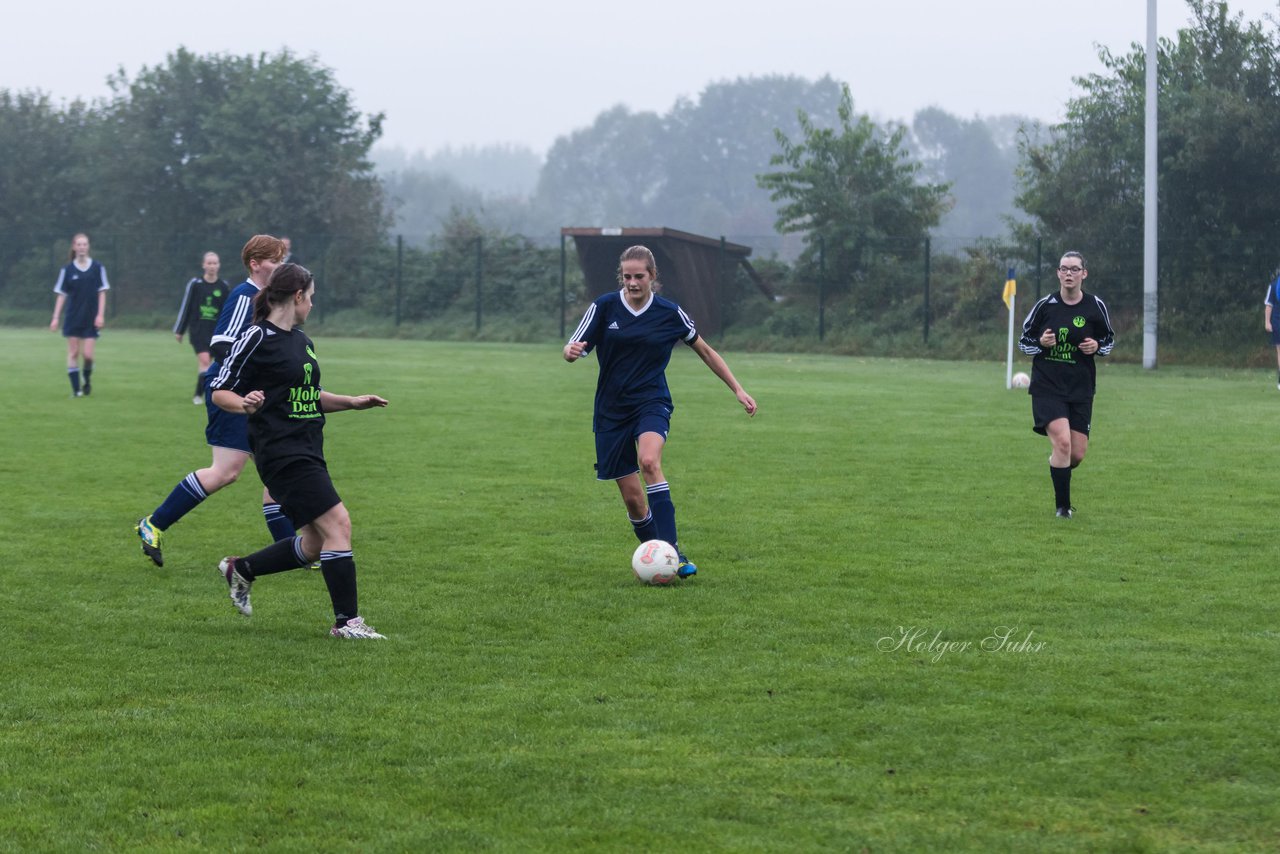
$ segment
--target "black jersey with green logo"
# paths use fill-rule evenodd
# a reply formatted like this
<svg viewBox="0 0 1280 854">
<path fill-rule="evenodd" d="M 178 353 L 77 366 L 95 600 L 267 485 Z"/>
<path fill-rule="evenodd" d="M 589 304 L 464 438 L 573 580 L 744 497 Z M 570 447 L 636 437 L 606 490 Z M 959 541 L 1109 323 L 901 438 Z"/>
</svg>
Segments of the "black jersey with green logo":
<svg viewBox="0 0 1280 854">
<path fill-rule="evenodd" d="M 1082 291 L 1080 301 L 1073 305 L 1064 304 L 1059 292 L 1048 295 L 1035 304 L 1025 319 L 1019 345 L 1021 352 L 1034 357 L 1029 391 L 1033 395 L 1045 395 L 1071 402 L 1087 402 L 1093 399 L 1096 388 L 1095 356 L 1108 356 L 1114 345 L 1114 334 L 1105 304 L 1097 296 Z M 1096 354 L 1086 355 L 1080 352 L 1079 345 L 1085 338 L 1092 338 L 1100 344 Z M 1044 329 L 1052 329 L 1058 342 L 1046 350 L 1039 341 Z"/>
<path fill-rule="evenodd" d="M 265 399 L 261 408 L 248 417 L 249 443 L 260 473 L 276 471 L 290 462 L 306 459 L 323 463 L 323 434 L 324 416 L 320 406 L 320 371 L 311 340 L 300 329 L 284 330 L 265 320 L 248 328 L 236 341 L 216 377 L 210 381 L 210 389 L 227 389 L 243 396 L 254 390 L 264 391 Z"/>
</svg>

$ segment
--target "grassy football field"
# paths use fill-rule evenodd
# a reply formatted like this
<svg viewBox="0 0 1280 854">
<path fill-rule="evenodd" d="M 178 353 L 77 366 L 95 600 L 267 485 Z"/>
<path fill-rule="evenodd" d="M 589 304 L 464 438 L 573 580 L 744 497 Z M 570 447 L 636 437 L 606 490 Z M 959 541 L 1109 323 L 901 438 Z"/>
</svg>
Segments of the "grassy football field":
<svg viewBox="0 0 1280 854">
<path fill-rule="evenodd" d="M 677 406 L 664 464 L 697 578 L 665 589 L 640 586 L 629 573 L 634 539 L 615 486 L 594 481 L 591 418 L 596 361 L 564 364 L 558 347 L 335 339 L 313 330 L 328 390 L 385 395 L 388 409 L 330 415 L 325 434 L 331 473 L 352 514 L 363 614 L 387 642 L 339 642 L 326 636 L 331 614 L 320 574 L 300 569 L 255 584 L 252 619 L 235 613 L 215 564 L 264 545 L 259 482 L 252 468 L 168 532 L 163 570 L 142 557 L 132 527 L 187 473 L 208 464 L 203 409 L 190 404 L 196 360 L 168 334 L 109 331 L 99 343 L 93 397 L 70 400 L 61 338 L 45 331 L 0 330 L 0 476 L 6 601 L 0 765 L 0 850 L 480 850 L 1255 851 L 1280 849 L 1279 485 L 1274 447 L 1280 404 L 1270 373 L 1102 366 L 1090 455 L 1074 478 L 1075 520 L 1053 519 L 1046 440 L 1031 433 L 1028 396 L 1003 389 L 1004 365 L 724 353 L 761 410 L 753 420 L 692 353 L 678 351 L 668 374 Z"/>
</svg>

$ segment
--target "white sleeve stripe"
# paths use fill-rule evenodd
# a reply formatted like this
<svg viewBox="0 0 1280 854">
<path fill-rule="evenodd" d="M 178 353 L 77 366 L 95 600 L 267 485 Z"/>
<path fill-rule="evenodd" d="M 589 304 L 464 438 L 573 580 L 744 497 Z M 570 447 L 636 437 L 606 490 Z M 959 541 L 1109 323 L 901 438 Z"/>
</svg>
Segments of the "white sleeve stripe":
<svg viewBox="0 0 1280 854">
<path fill-rule="evenodd" d="M 263 338 L 261 327 L 252 326 L 235 341 L 226 362 L 221 365 L 218 375 L 209 386 L 213 389 L 221 389 L 228 385 L 234 385 L 238 384 L 243 367 Z M 236 372 L 232 379 L 232 370 L 233 366 Z"/>
<path fill-rule="evenodd" d="M 582 340 L 581 336 L 585 334 L 586 330 L 592 322 L 598 306 L 593 302 L 586 311 L 582 319 L 567 343 Z"/>
<path fill-rule="evenodd" d="M 213 337 L 213 342 L 232 342 L 236 340 L 246 324 L 246 316 L 250 311 L 253 300 L 241 295 L 234 306 L 230 322 L 226 331 Z"/>
<path fill-rule="evenodd" d="M 62 287 L 65 279 L 65 267 L 60 270 L 58 278 L 53 289 L 55 293 L 66 296 L 66 294 Z"/>
<path fill-rule="evenodd" d="M 195 280 L 194 278 L 188 282 L 179 310 L 178 316 L 173 328 L 173 333 L 178 334 L 181 327 L 186 316 Z"/>
<path fill-rule="evenodd" d="M 109 290 L 110 286 L 108 280 L 107 272 L 104 267 L 100 266 L 101 286 L 98 290 L 101 291 Z"/>
<path fill-rule="evenodd" d="M 682 308 L 678 308 L 678 313 L 681 319 L 689 330 L 689 334 L 685 336 L 683 340 L 688 341 L 692 340 L 697 335 L 697 331 L 695 325 L 690 317 L 685 312 Z"/>
</svg>

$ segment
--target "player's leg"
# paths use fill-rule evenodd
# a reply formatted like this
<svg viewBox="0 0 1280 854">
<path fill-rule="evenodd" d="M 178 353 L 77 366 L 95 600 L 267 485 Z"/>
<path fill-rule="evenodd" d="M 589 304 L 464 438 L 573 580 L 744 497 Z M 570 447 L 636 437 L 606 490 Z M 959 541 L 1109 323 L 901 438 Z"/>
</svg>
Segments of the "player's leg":
<svg viewBox="0 0 1280 854">
<path fill-rule="evenodd" d="M 334 624 L 330 631 L 332 636 L 353 639 L 381 639 L 385 637 L 366 624 L 360 614 L 358 602 L 356 566 L 351 545 L 351 521 L 345 505 L 339 502 L 309 524 L 318 531 L 323 544 L 320 552 L 321 570 L 330 594 L 334 615 Z"/>
<path fill-rule="evenodd" d="M 211 364 L 211 354 L 207 351 L 201 351 L 196 353 L 196 357 L 198 362 L 198 371 L 193 399 L 193 404 L 197 405 L 204 402 L 206 374 Z"/>
<path fill-rule="evenodd" d="M 153 513 L 141 519 L 135 529 L 141 541 L 143 552 L 158 566 L 163 566 L 163 560 L 161 543 L 163 532 L 194 509 L 210 495 L 238 479 L 249 457 L 246 452 L 225 447 L 213 446 L 212 451 L 212 461 L 210 466 L 190 473 L 179 482 Z"/>
<path fill-rule="evenodd" d="M 1070 467 L 1074 469 L 1082 462 L 1087 452 L 1089 439 L 1087 434 L 1074 429 L 1070 430 L 1070 441 L 1071 445 L 1070 454 Z"/>
<path fill-rule="evenodd" d="M 631 429 L 626 425 L 612 430 L 599 431 L 595 433 L 597 479 L 613 480 L 617 485 L 635 535 L 640 542 L 659 538 L 656 526 L 645 496 L 644 485 L 639 476 L 635 441 Z"/>
<path fill-rule="evenodd" d="M 1072 437 L 1068 419 L 1063 417 L 1050 421 L 1045 428 L 1051 443 L 1052 450 L 1049 462 L 1051 478 L 1055 496 L 1056 516 L 1064 518 L 1071 518 L 1071 504 L 1070 489 L 1071 479 Z"/>
<path fill-rule="evenodd" d="M 1280 343 L 1277 343 L 1276 349 L 1278 370 L 1278 376 L 1277 389 L 1280 390 Z M 1278 337 L 1280 337 L 1273 333 L 1273 341 Z"/>
<path fill-rule="evenodd" d="M 69 336 L 65 338 L 67 345 L 67 357 L 66 361 L 68 376 L 72 389 L 73 397 L 82 397 L 81 383 L 79 369 L 80 338 Z"/>
<path fill-rule="evenodd" d="M 295 537 L 297 533 L 294 524 L 283 511 L 280 505 L 271 495 L 268 489 L 264 485 L 262 501 L 262 512 L 271 537 L 274 542 Z"/>
<path fill-rule="evenodd" d="M 637 455 L 642 477 L 646 485 L 646 495 L 658 532 L 658 537 L 675 547 L 680 560 L 678 576 L 684 578 L 696 574 L 697 568 L 685 555 L 679 546 L 675 508 L 669 484 L 662 470 L 662 454 L 666 440 L 666 421 L 664 417 L 662 428 L 643 432 L 637 437 Z"/>
<path fill-rule="evenodd" d="M 88 397 L 91 392 L 91 378 L 93 370 L 96 338 L 92 337 L 82 338 L 82 380 L 83 394 Z"/>
</svg>

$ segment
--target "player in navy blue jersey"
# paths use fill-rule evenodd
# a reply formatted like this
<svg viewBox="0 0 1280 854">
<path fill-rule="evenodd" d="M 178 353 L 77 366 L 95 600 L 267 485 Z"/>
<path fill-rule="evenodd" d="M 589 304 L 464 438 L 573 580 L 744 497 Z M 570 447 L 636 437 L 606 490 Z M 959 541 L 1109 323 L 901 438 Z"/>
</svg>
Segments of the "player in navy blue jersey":
<svg viewBox="0 0 1280 854">
<path fill-rule="evenodd" d="M 73 236 L 68 264 L 62 268 L 53 290 L 57 294 L 50 327 L 50 331 L 57 331 L 61 322 L 62 333 L 67 342 L 67 370 L 73 397 L 88 396 L 91 392 L 91 378 L 94 365 L 95 343 L 105 322 L 106 292 L 110 288 L 105 268 L 89 256 L 90 244 L 87 234 L 79 233 Z"/>
<path fill-rule="evenodd" d="M 600 297 L 591 304 L 563 351 L 564 360 L 572 363 L 594 349 L 600 365 L 594 406 L 593 429 L 595 434 L 597 479 L 616 481 L 638 540 L 662 539 L 676 548 L 680 561 L 678 574 L 682 579 L 696 574 L 697 569 L 680 548 L 670 487 L 662 469 L 662 456 L 674 407 L 664 373 L 676 342 L 684 341 L 731 390 L 749 415 L 755 414 L 758 405 L 743 389 L 719 354 L 698 335 L 694 323 L 677 304 L 656 294 L 658 269 L 653 254 L 644 246 L 632 246 L 622 253 L 618 270 L 619 290 Z"/>
<path fill-rule="evenodd" d="M 205 375 L 211 364 L 210 345 L 221 309 L 231 290 L 231 286 L 219 277 L 220 261 L 218 254 L 211 251 L 204 254 L 202 261 L 203 275 L 193 278 L 187 283 L 173 331 L 180 343 L 185 332 L 198 360 L 198 372 L 193 402 L 197 405 L 204 403 Z"/>
<path fill-rule="evenodd" d="M 1082 286 L 1088 275 L 1087 264 L 1081 253 L 1072 251 L 1063 254 L 1058 267 L 1059 291 L 1043 298 L 1034 305 L 1025 319 L 1019 346 L 1022 352 L 1034 357 L 1029 392 L 1032 398 L 1033 430 L 1051 440 L 1050 475 L 1054 490 L 1057 517 L 1070 519 L 1074 512 L 1071 499 L 1071 472 L 1084 460 L 1090 436 L 1093 401 L 1096 390 L 1096 357 L 1109 355 L 1114 345 L 1114 335 L 1106 305 L 1095 295 L 1084 292 Z"/>
<path fill-rule="evenodd" d="M 163 566 L 161 543 L 163 532 L 217 491 L 238 479 L 251 453 L 245 415 L 225 412 L 206 399 L 206 440 L 212 451 L 212 461 L 209 467 L 191 472 L 182 479 L 152 514 L 141 519 L 135 529 L 141 541 L 142 551 L 158 566 Z M 220 312 L 211 343 L 214 360 L 224 358 L 232 343 L 252 320 L 254 299 L 283 258 L 284 246 L 280 240 L 270 235 L 255 235 L 242 248 L 242 259 L 249 277 L 231 292 Z M 264 487 L 262 510 L 273 541 L 293 538 L 296 529 Z M 206 376 L 212 377 L 219 368 L 218 361 L 213 361 Z"/>
<path fill-rule="evenodd" d="M 1280 270 L 1276 275 L 1268 288 L 1264 303 L 1264 325 L 1273 345 L 1276 349 L 1278 369 L 1280 369 L 1280 315 L 1275 310 L 1280 304 Z M 1278 374 L 1277 387 L 1280 391 L 1280 374 Z"/>
<path fill-rule="evenodd" d="M 281 264 L 255 300 L 254 324 L 239 337 L 218 373 L 208 380 L 213 401 L 227 412 L 247 415 L 251 448 L 260 477 L 299 527 L 295 538 L 278 542 L 245 557 L 226 556 L 218 565 L 236 608 L 246 616 L 251 615 L 250 587 L 260 577 L 304 566 L 318 557 L 334 610 L 333 636 L 356 639 L 383 639 L 359 614 L 350 517 L 331 481 L 323 452 L 324 413 L 385 407 L 388 402 L 377 395 L 344 396 L 325 391 L 313 343 L 301 329 L 312 308 L 315 285 L 310 271 L 298 264 Z"/>
</svg>

